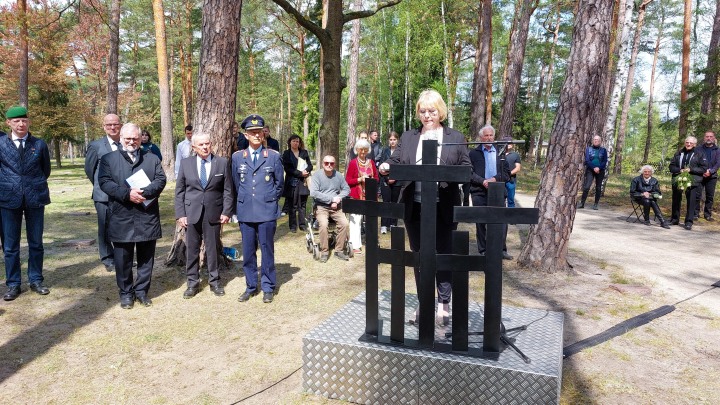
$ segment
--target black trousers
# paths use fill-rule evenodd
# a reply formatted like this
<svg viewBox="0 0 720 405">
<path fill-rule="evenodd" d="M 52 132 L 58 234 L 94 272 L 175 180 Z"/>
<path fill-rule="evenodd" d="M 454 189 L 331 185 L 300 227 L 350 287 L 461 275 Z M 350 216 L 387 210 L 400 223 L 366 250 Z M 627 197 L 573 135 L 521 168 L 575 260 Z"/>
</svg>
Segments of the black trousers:
<svg viewBox="0 0 720 405">
<path fill-rule="evenodd" d="M 219 286 L 218 252 L 220 244 L 220 236 L 221 224 L 218 222 L 212 223 L 207 220 L 205 213 L 204 207 L 199 222 L 192 224 L 188 224 L 186 234 L 186 265 L 187 285 L 190 289 L 199 287 L 199 274 L 200 252 L 201 242 L 205 241 L 206 262 L 209 276 L 208 285 L 215 287 Z"/>
<path fill-rule="evenodd" d="M 289 217 L 289 229 L 296 229 L 298 225 L 302 228 L 306 227 L 306 207 L 308 195 L 301 195 L 300 192 L 301 187 L 296 186 L 290 188 L 286 201 L 290 200 L 288 213 Z"/>
<path fill-rule="evenodd" d="M 686 198 L 687 208 L 685 219 L 685 223 L 692 223 L 695 211 L 695 206 L 697 198 L 698 186 L 693 186 L 684 190 Z M 680 209 L 682 200 L 683 190 L 678 189 L 674 183 L 672 189 L 672 212 L 671 221 L 679 220 L 680 216 Z"/>
<path fill-rule="evenodd" d="M 703 194 L 703 190 L 705 193 L 705 203 L 703 213 L 704 217 L 708 218 L 712 217 L 712 213 L 714 201 L 714 197 L 716 186 L 718 179 L 716 176 L 715 178 L 709 177 L 703 177 L 698 189 L 695 208 L 695 216 L 698 217 L 700 216 L 700 211 L 701 201 Z"/>
<path fill-rule="evenodd" d="M 486 251 L 486 224 L 477 223 L 476 226 L 476 237 L 478 249 L 478 253 L 484 254 Z M 476 207 L 487 206 L 487 194 L 473 194 L 472 197 L 473 206 Z M 503 252 L 507 252 L 506 240 L 507 236 L 508 229 L 508 225 L 504 224 L 503 248 Z"/>
<path fill-rule="evenodd" d="M 114 258 L 116 273 L 116 279 L 121 297 L 131 297 L 135 296 L 140 297 L 146 296 L 150 287 L 152 272 L 154 265 L 154 257 L 156 240 L 136 242 L 113 242 L 114 248 Z M 135 251 L 137 254 L 137 275 L 133 280 L 133 257 Z"/>
<path fill-rule="evenodd" d="M 380 189 L 383 202 L 397 202 L 399 198 L 400 190 L 400 186 L 390 185 L 385 182 L 386 181 L 381 181 L 380 185 Z M 397 219 L 391 218 L 381 217 L 381 226 L 389 227 L 397 225 Z"/>
<path fill-rule="evenodd" d="M 593 169 L 586 168 L 582 194 L 581 203 L 584 204 L 587 198 L 590 189 L 592 185 L 593 181 L 595 181 L 595 190 L 594 203 L 598 205 L 602 190 L 602 182 L 605 176 L 605 170 L 601 169 L 599 173 L 595 173 Z"/>
<path fill-rule="evenodd" d="M 652 208 L 657 218 L 662 222 L 664 219 L 657 203 L 655 199 L 653 198 L 637 197 L 633 199 L 639 204 L 643 206 L 643 216 L 645 221 L 649 220 L 650 209 Z"/>
<path fill-rule="evenodd" d="M 107 202 L 98 202 L 94 202 L 97 215 L 98 231 L 98 239 L 97 237 L 99 254 L 101 262 L 106 265 L 113 265 L 114 261 L 113 244 L 107 239 L 107 221 L 109 209 Z"/>
<path fill-rule="evenodd" d="M 421 230 L 421 209 L 422 207 L 420 203 L 413 203 L 412 218 L 405 222 L 405 226 L 407 231 L 410 247 L 413 252 L 419 252 L 420 248 Z M 440 220 L 439 209 L 437 214 L 436 235 L 436 247 L 437 253 L 452 253 L 452 231 L 457 228 L 457 223 L 446 223 Z M 452 283 L 452 276 L 451 272 L 444 271 L 442 272 L 437 272 L 435 277 L 438 294 L 438 302 L 445 303 L 450 303 L 451 299 Z M 419 291 L 420 283 L 420 268 L 415 266 L 414 271 L 417 291 Z"/>
</svg>

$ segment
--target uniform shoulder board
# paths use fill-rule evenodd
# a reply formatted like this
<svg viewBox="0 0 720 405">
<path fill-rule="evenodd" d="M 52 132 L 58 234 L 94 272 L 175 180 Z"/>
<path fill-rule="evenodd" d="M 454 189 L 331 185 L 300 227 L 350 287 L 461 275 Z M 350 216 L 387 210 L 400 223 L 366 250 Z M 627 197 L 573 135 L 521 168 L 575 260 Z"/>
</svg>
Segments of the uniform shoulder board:
<svg viewBox="0 0 720 405">
<path fill-rule="evenodd" d="M 246 149 L 242 151 L 242 156 L 243 158 L 247 158 L 248 154 L 247 150 Z"/>
</svg>

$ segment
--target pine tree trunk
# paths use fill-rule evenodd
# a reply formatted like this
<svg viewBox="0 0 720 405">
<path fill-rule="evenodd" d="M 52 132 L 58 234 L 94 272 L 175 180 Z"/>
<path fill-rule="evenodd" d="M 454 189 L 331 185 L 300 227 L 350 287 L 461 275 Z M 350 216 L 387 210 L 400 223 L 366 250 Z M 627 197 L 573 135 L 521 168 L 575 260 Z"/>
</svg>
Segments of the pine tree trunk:
<svg viewBox="0 0 720 405">
<path fill-rule="evenodd" d="M 718 116 L 720 113 L 716 108 L 713 112 L 713 105 L 717 105 L 718 95 L 718 82 L 720 79 L 720 0 L 716 0 L 716 9 L 711 38 L 708 50 L 707 64 L 705 70 L 705 77 L 703 83 L 703 92 L 700 109 L 701 117 L 700 130 L 715 128 L 718 122 Z"/>
<path fill-rule="evenodd" d="M 487 96 L 488 92 L 488 83 L 490 83 L 491 71 L 491 53 L 492 9 L 492 0 L 481 0 L 480 5 L 481 9 L 478 14 L 478 35 L 476 48 L 472 92 L 472 96 L 470 108 L 470 127 L 469 134 L 471 139 L 475 139 L 479 134 L 480 130 L 488 121 L 486 114 L 486 104 L 489 100 Z"/>
<path fill-rule="evenodd" d="M 505 136 L 512 136 L 512 128 L 516 106 L 517 98 L 522 77 L 522 71 L 525 52 L 529 30 L 529 25 L 531 17 L 535 10 L 537 5 L 537 0 L 522 0 L 522 2 L 518 5 L 519 9 L 516 15 L 517 22 L 513 24 L 515 30 L 511 32 L 508 54 L 508 64 L 506 69 L 507 75 L 506 80 L 503 86 L 504 90 L 500 123 L 497 129 L 497 135 L 498 139 Z"/>
<path fill-rule="evenodd" d="M 202 43 L 199 65 L 197 95 L 194 114 L 195 120 L 194 131 L 198 133 L 209 134 L 213 148 L 213 152 L 219 156 L 230 158 L 235 137 L 232 131 L 236 101 L 238 69 L 238 57 L 240 46 L 240 21 L 242 5 L 242 0 L 203 0 Z M 166 260 L 166 264 L 185 262 L 184 229 L 177 225 L 172 247 Z M 221 269 L 226 268 L 229 263 L 221 259 L 219 265 Z M 220 258 L 222 249 L 222 243 L 218 246 Z"/>
<path fill-rule="evenodd" d="M 174 168 L 173 135 L 171 101 L 168 73 L 168 66 L 164 7 L 163 0 L 152 0 L 155 30 L 155 37 L 158 72 L 158 83 L 160 100 L 161 142 L 162 150 L 162 154 L 164 158 L 163 165 L 164 172 L 169 181 L 174 181 L 175 177 Z"/>
<path fill-rule="evenodd" d="M 349 161 L 350 153 L 354 145 L 357 122 L 357 96 L 358 74 L 358 64 L 360 45 L 360 20 L 358 19 L 352 22 L 350 54 L 350 64 L 347 71 L 348 79 L 348 95 L 346 145 L 344 155 L 347 163 Z M 355 0 L 354 5 L 354 10 L 360 10 L 362 7 L 362 0 Z"/>
<path fill-rule="evenodd" d="M 688 116 L 688 107 L 687 103 L 688 97 L 688 90 L 690 71 L 690 34 L 692 11 L 692 4 L 691 0 L 685 0 L 683 33 L 682 52 L 682 74 L 681 81 L 680 104 L 678 147 L 679 149 L 683 144 L 688 132 L 687 124 Z"/>
<path fill-rule="evenodd" d="M 19 41 L 20 45 L 19 49 L 20 57 L 20 67 L 18 88 L 19 94 L 19 104 L 28 108 L 29 94 L 29 83 L 28 79 L 29 71 L 29 54 L 28 31 L 27 2 L 26 0 L 18 0 L 17 6 L 20 20 L 20 36 Z"/>
<path fill-rule="evenodd" d="M 540 211 L 539 224 L 531 226 L 527 241 L 520 254 L 518 260 L 521 265 L 548 272 L 569 270 L 571 266 L 567 261 L 568 245 L 575 215 L 577 194 L 581 186 L 580 180 L 583 169 L 583 148 L 589 143 L 591 136 L 601 130 L 603 123 L 601 106 L 605 97 L 605 84 L 609 54 L 610 23 L 613 2 L 609 0 L 581 0 L 578 5 L 566 78 L 561 92 L 556 119 L 552 130 L 547 162 L 542 172 L 540 186 L 535 205 Z"/>
<path fill-rule="evenodd" d="M 659 9 L 660 17 L 660 21 L 653 54 L 653 59 L 650 78 L 647 115 L 647 135 L 645 143 L 643 158 L 643 163 L 648 163 L 652 139 L 653 123 L 653 104 L 655 81 L 655 75 L 660 49 L 661 40 L 663 36 L 665 17 L 665 10 L 661 6 Z M 718 2 L 720 5 L 720 0 Z"/>
<path fill-rule="evenodd" d="M 110 10 L 109 32 L 110 32 L 108 57 L 107 78 L 108 83 L 107 90 L 107 114 L 118 114 L 118 95 L 119 91 L 118 86 L 119 50 L 120 9 L 121 0 L 112 0 Z"/>
</svg>

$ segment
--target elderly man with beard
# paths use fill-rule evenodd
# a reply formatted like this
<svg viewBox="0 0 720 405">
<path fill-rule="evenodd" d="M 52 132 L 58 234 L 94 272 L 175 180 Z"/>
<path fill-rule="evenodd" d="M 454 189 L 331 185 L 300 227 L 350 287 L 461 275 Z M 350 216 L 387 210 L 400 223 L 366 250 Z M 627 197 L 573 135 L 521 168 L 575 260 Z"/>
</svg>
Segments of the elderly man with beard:
<svg viewBox="0 0 720 405">
<path fill-rule="evenodd" d="M 116 278 L 119 290 L 121 309 L 132 309 L 135 299 L 145 306 L 151 306 L 152 302 L 148 296 L 153 268 L 156 242 L 162 235 L 161 231 L 159 205 L 157 200 L 166 183 L 166 178 L 159 159 L 154 154 L 140 150 L 140 142 L 141 130 L 136 124 L 128 123 L 121 128 L 120 137 L 122 148 L 102 156 L 98 177 L 101 189 L 109 196 L 109 214 L 108 223 L 113 224 L 108 229 L 108 239 L 113 243 Z M 137 253 L 137 276 L 133 278 L 133 254 Z"/>
</svg>

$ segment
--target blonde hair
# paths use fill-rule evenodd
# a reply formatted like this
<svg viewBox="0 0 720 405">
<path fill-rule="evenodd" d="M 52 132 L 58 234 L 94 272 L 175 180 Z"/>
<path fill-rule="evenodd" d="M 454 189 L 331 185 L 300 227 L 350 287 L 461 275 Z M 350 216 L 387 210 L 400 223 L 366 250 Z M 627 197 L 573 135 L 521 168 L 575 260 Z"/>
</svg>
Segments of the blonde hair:
<svg viewBox="0 0 720 405">
<path fill-rule="evenodd" d="M 431 89 L 427 89 L 420 93 L 418 100 L 416 104 L 416 117 L 419 121 L 421 119 L 419 111 L 422 107 L 430 108 L 434 108 L 438 111 L 439 117 L 439 121 L 442 122 L 447 118 L 447 114 L 448 110 L 446 105 L 441 95 L 436 91 Z"/>
</svg>

